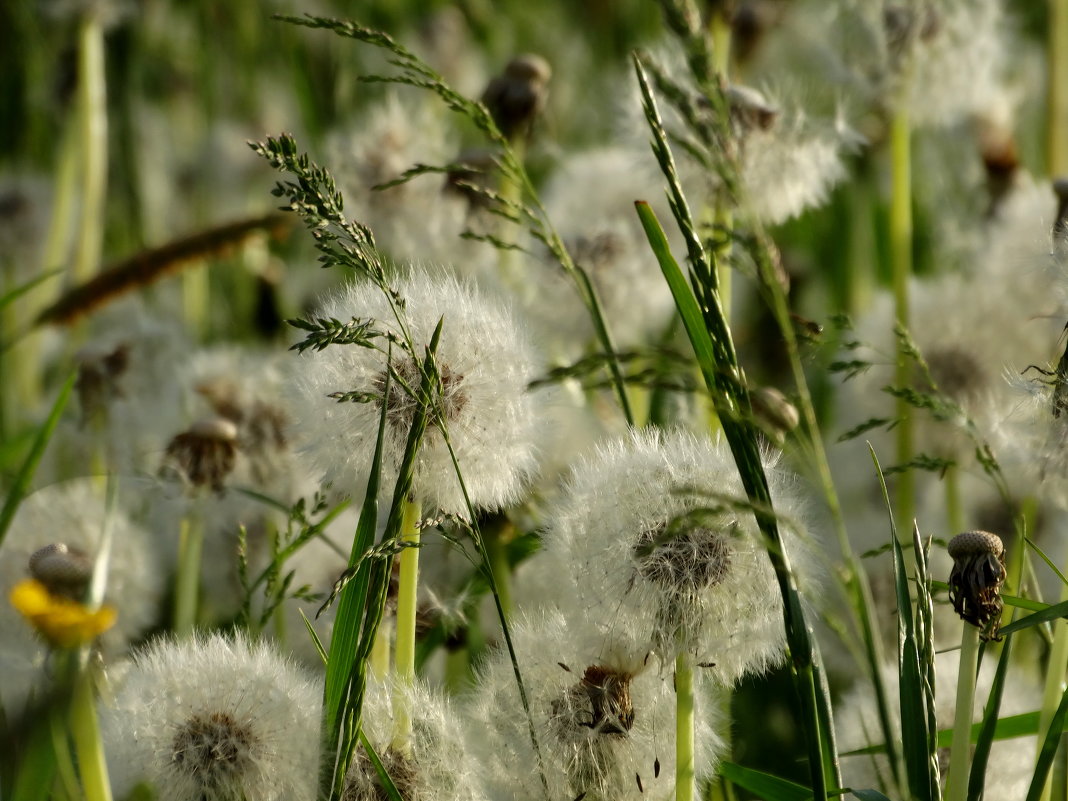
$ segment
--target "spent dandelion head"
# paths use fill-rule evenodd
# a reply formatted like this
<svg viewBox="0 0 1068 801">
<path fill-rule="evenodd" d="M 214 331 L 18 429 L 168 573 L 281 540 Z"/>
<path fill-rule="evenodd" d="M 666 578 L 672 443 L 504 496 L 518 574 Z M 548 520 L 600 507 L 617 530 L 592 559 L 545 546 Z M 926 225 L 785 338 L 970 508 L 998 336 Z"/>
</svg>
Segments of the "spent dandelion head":
<svg viewBox="0 0 1068 801">
<path fill-rule="evenodd" d="M 560 610 L 546 609 L 542 615 L 521 620 L 513 628 L 513 641 L 522 670 L 551 797 L 637 799 L 668 797 L 674 788 L 674 701 L 670 678 L 649 667 L 645 661 L 605 650 L 594 628 L 570 622 Z M 484 734 L 472 741 L 488 797 L 544 798 L 536 764 L 508 653 L 498 650 L 481 664 L 478 684 L 467 701 L 471 719 Z M 713 772 L 722 747 L 715 710 L 702 705 L 695 736 L 696 764 L 702 777 Z"/>
<path fill-rule="evenodd" d="M 123 676 L 112 705 L 103 710 L 101 723 L 113 789 L 121 797 L 139 783 L 150 783 L 161 801 L 175 801 L 198 798 L 312 801 L 315 796 L 319 742 L 320 689 L 299 670 L 262 643 L 252 643 L 240 635 L 232 639 L 218 634 L 183 642 L 161 639 L 139 654 Z"/>
<path fill-rule="evenodd" d="M 383 404 L 387 419 L 384 464 L 386 470 L 398 470 L 423 377 L 422 350 L 429 342 L 440 319 L 444 321 L 436 358 L 437 375 L 432 387 L 429 426 L 417 461 L 415 486 L 422 502 L 451 513 L 466 513 L 466 506 L 450 453 L 450 444 L 475 507 L 496 507 L 513 502 L 535 466 L 535 401 L 526 389 L 535 371 L 534 355 L 515 316 L 504 305 L 478 293 L 473 287 L 441 274 L 413 274 L 396 282 L 396 297 L 403 298 L 402 325 L 389 297 L 372 284 L 352 284 L 325 302 L 315 314 L 316 318 L 373 320 L 387 335 L 402 339 L 407 331 L 417 352 L 398 346 L 389 349 L 381 339 L 377 347 L 333 346 L 317 352 L 305 351 L 297 368 L 297 427 L 304 435 L 310 457 L 337 488 L 365 487 Z M 336 402 L 337 393 L 355 393 L 361 402 Z M 394 484 L 387 474 L 382 486 Z"/>
<path fill-rule="evenodd" d="M 984 640 L 998 639 L 998 630 L 1003 604 L 999 593 L 1006 577 L 1003 543 L 997 535 L 983 531 L 970 531 L 958 534 L 949 542 L 948 551 L 954 562 L 949 581 L 951 603 L 961 618 L 979 629 Z"/>
<path fill-rule="evenodd" d="M 238 428 L 232 421 L 224 417 L 202 419 L 173 437 L 168 444 L 160 470 L 161 476 L 178 481 L 192 490 L 209 489 L 217 493 L 222 493 L 226 481 L 235 468 L 238 449 Z"/>
<path fill-rule="evenodd" d="M 519 55 L 510 60 L 501 74 L 492 78 L 480 98 L 490 112 L 499 130 L 509 140 L 524 139 L 528 136 L 535 121 L 546 105 L 552 70 L 547 60 L 536 54 L 527 53 Z"/>
</svg>

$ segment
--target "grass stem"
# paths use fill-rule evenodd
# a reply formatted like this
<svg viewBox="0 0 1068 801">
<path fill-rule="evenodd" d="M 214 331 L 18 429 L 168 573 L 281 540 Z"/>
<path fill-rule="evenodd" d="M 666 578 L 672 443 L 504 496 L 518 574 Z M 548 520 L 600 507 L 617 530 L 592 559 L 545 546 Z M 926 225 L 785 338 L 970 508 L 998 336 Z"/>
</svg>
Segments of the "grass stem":
<svg viewBox="0 0 1068 801">
<path fill-rule="evenodd" d="M 183 638 L 192 634 L 196 620 L 198 601 L 200 572 L 203 547 L 203 527 L 195 512 L 190 512 L 182 519 L 179 540 L 178 568 L 175 591 L 173 628 L 178 637 Z"/>
</svg>

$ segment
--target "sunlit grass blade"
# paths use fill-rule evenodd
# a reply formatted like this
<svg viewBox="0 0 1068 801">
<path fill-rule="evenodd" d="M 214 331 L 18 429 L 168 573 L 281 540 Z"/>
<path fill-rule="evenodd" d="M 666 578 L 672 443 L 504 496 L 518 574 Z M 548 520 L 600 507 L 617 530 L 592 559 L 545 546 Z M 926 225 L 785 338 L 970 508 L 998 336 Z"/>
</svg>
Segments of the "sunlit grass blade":
<svg viewBox="0 0 1068 801">
<path fill-rule="evenodd" d="M 1063 601 L 1056 604 L 1050 605 L 1032 614 L 1015 621 L 1000 629 L 1000 634 L 1004 636 L 1031 627 L 1062 618 L 1068 617 L 1068 601 Z"/>
<path fill-rule="evenodd" d="M 361 729 L 360 736 L 360 741 L 375 769 L 379 779 L 380 786 L 386 797 L 390 801 L 404 801 L 401 796 L 396 786 L 385 767 L 381 759 L 363 731 Z"/>
<path fill-rule="evenodd" d="M 999 711 L 1012 650 L 1013 637 L 1005 639 L 987 701 L 975 745 L 968 784 L 967 801 L 978 801 L 982 798 L 985 785 L 985 775 L 992 743 L 996 732 Z"/>
<path fill-rule="evenodd" d="M 56 428 L 72 392 L 77 379 L 77 373 L 72 373 L 63 385 L 53 405 L 48 417 L 39 429 L 31 447 L 9 490 L 0 513 L 0 545 L 2 543 L 19 505 L 29 489 L 35 472 L 50 439 Z"/>
<path fill-rule="evenodd" d="M 749 398 L 717 289 L 715 274 L 699 238 L 680 184 L 662 122 L 640 60 L 633 59 L 642 94 L 645 115 L 653 135 L 653 149 L 668 184 L 671 210 L 687 244 L 691 270 L 688 288 L 654 213 L 647 205 L 638 205 L 639 216 L 676 302 L 716 408 L 723 433 L 733 455 L 746 495 L 754 506 L 756 521 L 766 541 L 767 554 L 774 568 L 783 602 L 784 625 L 791 658 L 790 664 L 802 709 L 802 719 L 815 799 L 827 798 L 828 786 L 837 787 L 840 782 L 829 697 L 820 666 L 818 650 L 805 616 L 796 582 L 774 513 L 761 455 L 759 436 L 753 425 Z M 700 314 L 701 325 L 697 325 L 694 315 L 695 305 Z"/>
<path fill-rule="evenodd" d="M 929 724 L 928 709 L 933 703 L 933 689 L 928 681 L 926 671 L 921 668 L 921 646 L 917 641 L 911 596 L 905 562 L 883 473 L 877 456 L 869 444 L 889 518 L 893 558 L 895 589 L 897 601 L 898 639 L 899 697 L 902 730 L 901 737 L 909 791 L 915 799 L 934 801 L 938 796 L 938 777 L 933 768 L 931 745 L 935 740 Z"/>
<path fill-rule="evenodd" d="M 1041 797 L 1063 735 L 1066 717 L 1068 713 L 1068 689 L 1066 689 L 1052 718 L 1049 729 L 1044 735 L 1043 744 L 1036 762 L 1035 771 L 1025 801 L 1038 801 Z"/>
<path fill-rule="evenodd" d="M 766 773 L 729 762 L 724 762 L 719 765 L 718 774 L 729 781 L 767 801 L 809 801 L 813 796 L 811 789 L 790 781 Z"/>
</svg>

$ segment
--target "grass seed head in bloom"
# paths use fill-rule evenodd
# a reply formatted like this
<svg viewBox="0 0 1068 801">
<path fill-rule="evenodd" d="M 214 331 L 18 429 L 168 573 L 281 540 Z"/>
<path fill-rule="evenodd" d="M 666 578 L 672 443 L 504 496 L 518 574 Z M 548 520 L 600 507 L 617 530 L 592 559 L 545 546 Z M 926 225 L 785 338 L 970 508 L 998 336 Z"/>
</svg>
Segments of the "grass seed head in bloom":
<svg viewBox="0 0 1068 801">
<path fill-rule="evenodd" d="M 234 640 L 217 634 L 178 643 L 167 639 L 157 641 L 137 657 L 123 677 L 113 704 L 103 710 L 101 724 L 112 787 L 117 797 L 125 797 L 141 781 L 152 785 L 160 801 L 259 799 L 263 801 L 312 801 L 316 794 L 321 688 L 263 643 L 251 643 L 239 634 Z"/>
<path fill-rule="evenodd" d="M 513 627 L 513 640 L 530 702 L 531 712 L 544 762 L 550 798 L 632 801 L 670 798 L 675 790 L 674 699 L 671 679 L 640 659 L 633 663 L 603 649 L 594 627 L 572 624 L 557 610 L 547 610 L 544 615 L 521 621 Z M 472 741 L 489 798 L 541 799 L 545 797 L 508 653 L 502 649 L 492 654 L 481 667 L 477 686 L 468 700 L 472 726 L 482 733 Z M 712 774 L 723 746 L 716 733 L 714 703 L 705 708 L 703 694 L 698 700 L 695 760 L 701 779 Z"/>
<path fill-rule="evenodd" d="M 997 639 L 999 625 L 1003 604 L 1000 595 L 1001 587 L 1006 577 L 1004 558 L 1004 545 L 997 535 L 983 531 L 970 531 L 956 535 L 948 544 L 948 551 L 954 562 L 949 580 L 950 598 L 954 609 L 961 618 L 979 629 L 984 640 Z"/>
<path fill-rule="evenodd" d="M 727 684 L 749 671 L 759 671 L 782 658 L 784 643 L 781 600 L 772 567 L 727 446 L 681 431 L 636 430 L 602 447 L 575 467 L 567 496 L 558 507 L 546 538 L 547 548 L 572 571 L 576 608 L 595 625 L 605 646 L 619 649 L 640 662 L 651 651 L 666 664 L 682 651 L 697 656 L 697 661 L 716 663 L 708 674 Z M 799 509 L 782 472 L 767 464 L 772 497 L 789 555 L 799 572 L 805 572 L 805 551 L 790 526 Z"/>
<path fill-rule="evenodd" d="M 436 400 L 436 413 L 446 419 L 430 419 L 416 466 L 415 486 L 422 502 L 449 512 L 466 514 L 466 504 L 439 424 L 445 425 L 473 504 L 478 507 L 497 507 L 514 501 L 535 467 L 535 404 L 525 388 L 536 371 L 533 355 L 518 321 L 506 307 L 445 274 L 413 274 L 396 282 L 395 288 L 404 305 L 402 312 L 420 364 L 398 346 L 393 346 L 393 377 L 387 397 L 383 397 L 387 367 L 386 340 L 377 340 L 383 351 L 351 345 L 304 352 L 298 367 L 298 428 L 304 436 L 310 457 L 339 491 L 363 491 L 372 459 L 383 400 L 387 403 L 383 487 L 393 488 L 415 407 L 411 397 L 396 378 L 397 374 L 417 393 L 424 347 L 428 345 L 440 318 L 445 317 L 436 359 L 442 392 Z M 353 283 L 326 301 L 314 314 L 315 318 L 374 319 L 378 329 L 400 335 L 400 328 L 384 292 L 369 283 Z M 372 402 L 334 402 L 328 394 L 354 391 L 368 393 Z"/>
</svg>

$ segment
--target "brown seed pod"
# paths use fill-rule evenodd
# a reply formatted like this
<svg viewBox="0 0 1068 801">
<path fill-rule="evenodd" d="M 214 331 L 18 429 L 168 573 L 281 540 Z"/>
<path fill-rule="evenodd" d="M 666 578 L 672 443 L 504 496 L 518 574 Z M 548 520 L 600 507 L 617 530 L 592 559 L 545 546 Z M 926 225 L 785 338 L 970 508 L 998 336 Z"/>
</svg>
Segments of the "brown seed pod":
<svg viewBox="0 0 1068 801">
<path fill-rule="evenodd" d="M 972 531 L 958 534 L 948 544 L 948 552 L 954 562 L 949 581 L 949 595 L 955 611 L 966 621 L 980 629 L 980 637 L 985 640 L 998 639 L 998 631 L 1003 604 L 999 593 L 1006 576 L 1004 560 L 1004 545 L 997 535 L 983 531 Z"/>
</svg>

